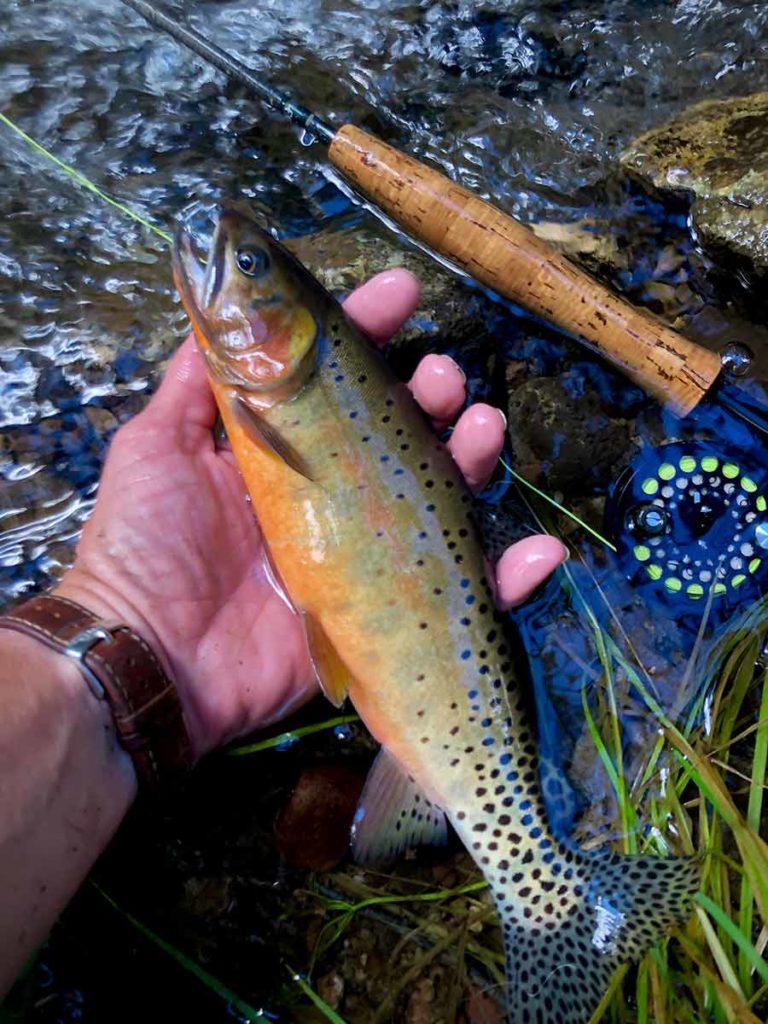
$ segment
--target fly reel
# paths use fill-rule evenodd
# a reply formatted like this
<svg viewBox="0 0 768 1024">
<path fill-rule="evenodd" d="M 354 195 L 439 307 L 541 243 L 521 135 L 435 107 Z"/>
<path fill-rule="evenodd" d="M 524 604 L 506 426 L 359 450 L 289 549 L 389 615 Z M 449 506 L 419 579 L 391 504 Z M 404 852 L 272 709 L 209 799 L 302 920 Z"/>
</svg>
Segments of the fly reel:
<svg viewBox="0 0 768 1024">
<path fill-rule="evenodd" d="M 619 558 L 630 581 L 639 586 L 653 587 L 657 594 L 681 603 L 711 601 L 729 606 L 757 597 L 768 588 L 768 467 L 743 465 L 736 453 L 716 449 L 705 442 L 672 443 L 644 450 L 616 481 L 606 511 L 608 530 L 617 546 Z"/>
</svg>

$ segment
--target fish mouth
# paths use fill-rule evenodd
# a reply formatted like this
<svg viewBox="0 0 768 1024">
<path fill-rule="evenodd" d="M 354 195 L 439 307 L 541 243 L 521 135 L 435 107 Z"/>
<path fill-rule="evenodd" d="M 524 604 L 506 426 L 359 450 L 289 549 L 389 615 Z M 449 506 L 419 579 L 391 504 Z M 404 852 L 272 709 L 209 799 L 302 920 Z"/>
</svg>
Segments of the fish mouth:
<svg viewBox="0 0 768 1024">
<path fill-rule="evenodd" d="M 201 257 L 190 232 L 180 224 L 175 233 L 172 260 L 173 276 L 185 308 L 202 348 L 210 372 L 222 383 L 237 387 L 249 392 L 267 390 L 265 382 L 254 382 L 249 374 L 251 360 L 257 355 L 263 363 L 267 357 L 262 353 L 263 339 L 254 338 L 252 325 L 246 312 L 235 306 L 218 308 L 217 303 L 225 283 L 227 272 L 228 250 L 232 240 L 237 238 L 244 221 L 252 220 L 236 210 L 226 209 L 219 214 L 206 263 Z M 282 297 L 269 297 L 251 299 L 250 306 L 252 311 L 281 305 Z"/>
<path fill-rule="evenodd" d="M 206 267 L 198 256 L 191 235 L 186 228 L 179 226 L 175 232 L 172 260 L 173 276 L 190 317 L 196 319 L 198 323 L 202 323 L 202 313 L 205 302 Z"/>
<path fill-rule="evenodd" d="M 218 353 L 215 333 L 211 331 L 206 312 L 222 285 L 226 250 L 226 238 L 217 225 L 207 264 L 200 257 L 190 232 L 180 225 L 175 232 L 172 259 L 173 276 L 184 306 L 199 341 L 206 341 L 202 348 L 210 371 L 222 382 L 242 386 L 245 382 Z"/>
<path fill-rule="evenodd" d="M 174 239 L 173 268 L 185 295 L 193 299 L 197 309 L 201 311 L 213 303 L 221 290 L 225 276 L 227 247 L 231 227 L 230 218 L 225 211 L 218 219 L 206 264 L 199 256 L 190 232 L 182 226 L 178 227 Z"/>
<path fill-rule="evenodd" d="M 244 223 L 255 226 L 254 218 L 231 206 L 222 210 L 218 216 L 208 257 L 207 264 L 200 258 L 190 232 L 181 225 L 176 229 L 173 251 L 173 269 L 177 284 L 184 300 L 198 315 L 198 321 L 206 309 L 210 309 L 220 293 L 224 283 L 226 272 L 228 244 L 242 229 Z M 275 296 L 254 297 L 250 304 L 252 309 L 262 308 L 279 305 L 284 297 L 280 294 Z"/>
</svg>

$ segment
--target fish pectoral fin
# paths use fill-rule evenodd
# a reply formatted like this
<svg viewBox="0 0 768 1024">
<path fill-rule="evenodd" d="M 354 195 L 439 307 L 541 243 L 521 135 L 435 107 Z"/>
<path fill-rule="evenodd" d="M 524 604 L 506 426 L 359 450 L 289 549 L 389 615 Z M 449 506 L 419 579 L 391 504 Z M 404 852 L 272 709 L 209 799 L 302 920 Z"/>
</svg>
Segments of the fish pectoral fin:
<svg viewBox="0 0 768 1024">
<path fill-rule="evenodd" d="M 306 461 L 278 431 L 253 409 L 246 402 L 239 394 L 234 393 L 230 401 L 231 410 L 238 424 L 253 442 L 260 447 L 268 449 L 295 472 L 309 480 L 312 479 Z"/>
<path fill-rule="evenodd" d="M 382 747 L 370 771 L 355 815 L 351 836 L 352 855 L 358 863 L 383 863 L 395 859 L 407 850 L 422 845 L 443 845 L 447 840 L 447 820 L 444 812 L 427 798 L 418 785 L 391 755 Z"/>
<path fill-rule="evenodd" d="M 311 660 L 323 692 L 328 700 L 337 707 L 343 704 L 348 692 L 351 679 L 351 674 L 328 637 L 321 623 L 309 613 L 304 613 L 304 622 Z"/>
</svg>

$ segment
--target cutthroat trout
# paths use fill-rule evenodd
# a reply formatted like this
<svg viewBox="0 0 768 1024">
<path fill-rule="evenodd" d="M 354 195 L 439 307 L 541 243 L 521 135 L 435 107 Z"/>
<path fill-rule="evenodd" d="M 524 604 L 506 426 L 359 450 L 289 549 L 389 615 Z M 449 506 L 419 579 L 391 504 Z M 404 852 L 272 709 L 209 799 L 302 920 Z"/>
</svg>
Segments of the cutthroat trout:
<svg viewBox="0 0 768 1024">
<path fill-rule="evenodd" d="M 359 861 L 391 859 L 413 845 L 445 841 L 449 821 L 488 879 L 502 925 L 507 957 L 509 1020 L 515 1024 L 585 1024 L 605 992 L 615 968 L 638 957 L 668 929 L 683 921 L 699 875 L 691 860 L 589 855 L 560 843 L 549 829 L 539 787 L 536 745 L 515 671 L 502 615 L 496 611 L 471 513 L 471 498 L 448 452 L 435 436 L 409 392 L 312 275 L 247 214 L 227 210 L 220 215 L 206 268 L 199 264 L 187 235 L 178 235 L 174 258 L 175 279 L 203 352 L 221 414 L 279 578 L 304 621 L 312 660 L 326 695 L 338 705 L 347 695 L 382 748 L 369 776 L 353 828 L 352 849 Z"/>
</svg>

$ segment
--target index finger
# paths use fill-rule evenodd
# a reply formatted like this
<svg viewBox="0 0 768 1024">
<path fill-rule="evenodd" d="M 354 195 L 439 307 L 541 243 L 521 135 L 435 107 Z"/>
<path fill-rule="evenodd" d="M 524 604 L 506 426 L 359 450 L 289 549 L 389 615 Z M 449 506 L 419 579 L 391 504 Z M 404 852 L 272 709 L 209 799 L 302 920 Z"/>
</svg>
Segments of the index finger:
<svg viewBox="0 0 768 1024">
<path fill-rule="evenodd" d="M 401 267 L 377 274 L 353 292 L 343 304 L 344 311 L 354 323 L 379 346 L 385 344 L 401 327 L 417 308 L 420 298 L 420 285 L 414 275 Z"/>
</svg>

